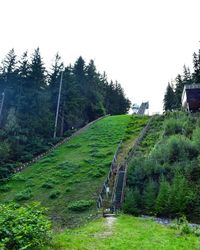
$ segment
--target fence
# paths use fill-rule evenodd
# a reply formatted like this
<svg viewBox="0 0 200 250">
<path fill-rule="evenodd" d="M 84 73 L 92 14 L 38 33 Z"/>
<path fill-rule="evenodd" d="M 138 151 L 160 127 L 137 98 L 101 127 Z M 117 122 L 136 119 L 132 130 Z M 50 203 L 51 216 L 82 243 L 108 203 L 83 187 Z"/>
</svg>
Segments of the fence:
<svg viewBox="0 0 200 250">
<path fill-rule="evenodd" d="M 110 179 L 113 174 L 113 173 L 116 168 L 117 157 L 119 153 L 122 142 L 122 141 L 121 139 L 120 143 L 119 143 L 115 153 L 112 161 L 110 167 L 109 172 L 105 181 L 104 182 L 102 189 L 98 197 L 97 202 L 97 208 L 101 208 L 103 204 L 103 198 L 106 193 L 106 188 L 108 185 Z"/>
<path fill-rule="evenodd" d="M 122 188 L 121 193 L 121 200 L 120 202 L 122 203 L 124 199 L 124 193 L 126 185 L 127 172 L 128 168 L 128 164 L 131 158 L 132 158 L 138 147 L 144 138 L 149 129 L 151 125 L 151 123 L 153 119 L 153 117 L 152 116 L 148 123 L 144 128 L 140 134 L 139 136 L 134 143 L 132 148 L 130 152 L 129 152 L 127 157 L 125 161 L 118 170 L 115 181 L 114 186 L 112 197 L 112 203 L 114 208 L 114 212 L 116 209 L 115 205 L 116 206 L 115 202 L 116 194 L 115 196 L 118 180 L 119 172 L 123 170 L 124 171 L 124 175 Z"/>
</svg>

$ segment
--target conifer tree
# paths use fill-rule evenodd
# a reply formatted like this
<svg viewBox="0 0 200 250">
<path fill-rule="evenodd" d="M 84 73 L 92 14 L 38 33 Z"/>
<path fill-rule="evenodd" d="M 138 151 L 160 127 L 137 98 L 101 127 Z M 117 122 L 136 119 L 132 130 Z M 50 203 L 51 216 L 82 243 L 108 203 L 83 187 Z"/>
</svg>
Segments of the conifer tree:
<svg viewBox="0 0 200 250">
<path fill-rule="evenodd" d="M 170 86 L 169 82 L 164 96 L 164 110 L 166 111 L 170 111 L 174 110 L 176 104 L 176 100 L 174 91 L 171 85 Z"/>
<path fill-rule="evenodd" d="M 181 108 L 181 102 L 182 94 L 184 86 L 184 83 L 180 74 L 178 74 L 178 75 L 175 79 L 176 84 L 175 87 L 175 93 L 176 103 L 175 107 L 176 109 Z"/>
<path fill-rule="evenodd" d="M 164 216 L 168 216 L 169 214 L 169 202 L 171 189 L 169 184 L 162 175 L 160 182 L 159 192 L 158 195 L 156 199 L 155 210 L 158 215 Z"/>
<path fill-rule="evenodd" d="M 144 192 L 143 197 L 144 204 L 145 210 L 148 213 L 153 214 L 154 212 L 155 203 L 156 197 L 156 183 L 152 180 L 150 180 L 147 185 Z"/>
</svg>

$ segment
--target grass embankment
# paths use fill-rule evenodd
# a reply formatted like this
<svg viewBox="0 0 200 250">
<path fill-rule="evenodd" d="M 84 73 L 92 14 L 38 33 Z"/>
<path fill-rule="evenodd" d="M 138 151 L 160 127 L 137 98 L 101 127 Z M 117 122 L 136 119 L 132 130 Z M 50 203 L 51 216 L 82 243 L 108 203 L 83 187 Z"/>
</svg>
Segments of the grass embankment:
<svg viewBox="0 0 200 250">
<path fill-rule="evenodd" d="M 95 202 L 98 194 L 107 175 L 113 156 L 118 144 L 124 138 L 127 126 L 135 120 L 139 125 L 139 119 L 144 120 L 144 118 L 132 117 L 125 114 L 120 116 L 113 116 L 102 119 L 77 136 L 53 151 L 47 156 L 38 162 L 12 177 L 9 182 L 0 188 L 0 198 L 1 202 L 16 201 L 22 203 L 36 201 L 40 201 L 43 205 L 49 209 L 49 214 L 56 225 L 76 226 L 92 217 L 96 215 L 96 206 Z M 136 134 L 132 134 L 132 138 L 139 134 L 139 129 Z M 130 137 L 125 140 L 130 140 Z"/>
<path fill-rule="evenodd" d="M 42 250 L 52 250 L 50 249 L 59 250 L 100 250 L 127 250 L 131 249 L 142 250 L 177 250 L 190 249 L 195 250 L 200 249 L 200 238 L 192 235 L 182 235 L 177 230 L 164 226 L 160 225 L 155 222 L 145 219 L 122 215 L 118 217 L 110 227 L 105 218 L 102 218 L 92 222 L 80 228 L 76 229 L 67 230 L 55 236 L 52 242 L 52 246 L 43 248 Z"/>
<path fill-rule="evenodd" d="M 10 201 L 14 200 L 20 203 L 34 201 L 36 200 L 41 202 L 43 206 L 47 207 L 54 222 L 65 225 L 76 225 L 85 220 L 90 216 L 94 215 L 96 211 L 96 206 L 95 201 L 99 190 L 106 176 L 112 159 L 117 146 L 120 141 L 124 136 L 124 132 L 130 120 L 130 116 L 123 115 L 121 116 L 113 116 L 105 118 L 99 121 L 80 134 L 58 148 L 41 160 L 26 169 L 22 172 L 15 175 L 11 179 L 5 186 L 1 187 L 0 198 L 2 202 Z M 84 200 L 86 204 L 73 204 L 72 202 Z M 81 212 L 76 210 L 86 210 Z"/>
</svg>

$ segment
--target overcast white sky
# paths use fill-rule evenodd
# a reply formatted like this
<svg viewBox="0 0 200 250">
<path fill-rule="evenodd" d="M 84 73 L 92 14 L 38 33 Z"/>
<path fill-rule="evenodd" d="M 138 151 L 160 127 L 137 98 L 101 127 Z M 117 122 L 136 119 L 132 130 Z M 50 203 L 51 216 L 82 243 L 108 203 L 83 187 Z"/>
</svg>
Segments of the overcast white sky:
<svg viewBox="0 0 200 250">
<path fill-rule="evenodd" d="M 0 50 L 0 59 L 1 61 L 11 48 L 15 48 L 16 53 L 19 55 L 27 49 L 31 54 L 35 48 L 39 46 L 46 65 L 50 65 L 55 54 L 59 52 L 66 65 L 73 62 L 81 55 L 87 62 L 91 59 L 94 59 L 98 70 L 102 72 L 106 71 L 109 78 L 120 82 L 130 100 L 137 103 L 148 100 L 150 101 L 150 108 L 151 112 L 162 111 L 162 102 L 165 89 L 168 82 L 175 78 L 178 73 L 182 73 L 184 63 L 192 68 L 192 54 L 200 48 L 200 0 L 0 0 L 0 21 L 1 25 Z"/>
</svg>

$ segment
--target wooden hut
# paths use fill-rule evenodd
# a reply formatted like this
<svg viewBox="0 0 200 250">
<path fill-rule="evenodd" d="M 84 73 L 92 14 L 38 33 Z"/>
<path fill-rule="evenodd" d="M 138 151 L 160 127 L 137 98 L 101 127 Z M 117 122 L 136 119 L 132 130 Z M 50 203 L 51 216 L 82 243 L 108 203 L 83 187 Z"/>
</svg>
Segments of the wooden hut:
<svg viewBox="0 0 200 250">
<path fill-rule="evenodd" d="M 185 85 L 183 90 L 182 97 L 182 107 L 189 112 L 193 112 L 192 113 L 196 112 L 200 112 L 200 84 L 191 84 L 189 85 Z"/>
</svg>

